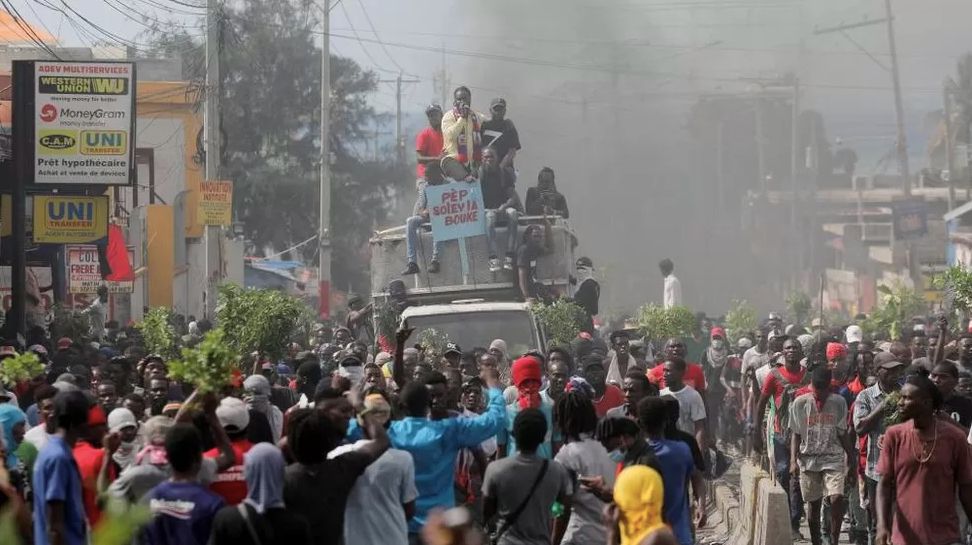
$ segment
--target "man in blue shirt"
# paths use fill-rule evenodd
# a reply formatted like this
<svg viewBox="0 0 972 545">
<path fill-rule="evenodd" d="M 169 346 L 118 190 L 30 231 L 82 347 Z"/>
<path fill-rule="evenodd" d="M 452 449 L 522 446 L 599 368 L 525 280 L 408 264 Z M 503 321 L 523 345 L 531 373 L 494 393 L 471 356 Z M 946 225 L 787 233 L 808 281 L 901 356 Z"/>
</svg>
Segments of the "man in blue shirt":
<svg viewBox="0 0 972 545">
<path fill-rule="evenodd" d="M 687 444 L 681 441 L 664 439 L 664 430 L 668 417 L 668 413 L 665 400 L 658 397 L 646 397 L 639 402 L 638 407 L 639 424 L 647 436 L 648 443 L 658 460 L 664 485 L 664 515 L 680 545 L 693 545 L 692 521 L 689 507 L 688 484 L 692 479 L 696 497 L 697 508 L 703 509 L 701 494 L 701 475 L 696 471 L 691 451 Z"/>
<path fill-rule="evenodd" d="M 81 391 L 60 392 L 54 397 L 53 418 L 56 423 L 56 431 L 41 451 L 34 465 L 33 482 L 33 511 L 34 545 L 83 545 L 87 544 L 86 527 L 80 474 L 72 450 L 87 422 L 89 402 Z"/>
<path fill-rule="evenodd" d="M 392 422 L 388 430 L 388 434 L 392 447 L 409 452 L 413 456 L 415 467 L 415 482 L 419 495 L 416 504 L 416 514 L 409 522 L 410 540 L 417 539 L 417 534 L 424 525 L 428 514 L 434 508 L 452 508 L 455 502 L 454 488 L 455 461 L 460 450 L 477 446 L 502 430 L 506 420 L 506 412 L 503 395 L 497 375 L 493 373 L 484 373 L 484 379 L 489 389 L 487 409 L 483 414 L 473 418 L 448 418 L 440 420 L 431 420 L 428 416 L 430 405 L 430 397 L 428 389 L 424 382 L 416 381 L 409 382 L 402 390 L 400 398 L 407 411 L 407 416 L 402 420 Z"/>
</svg>

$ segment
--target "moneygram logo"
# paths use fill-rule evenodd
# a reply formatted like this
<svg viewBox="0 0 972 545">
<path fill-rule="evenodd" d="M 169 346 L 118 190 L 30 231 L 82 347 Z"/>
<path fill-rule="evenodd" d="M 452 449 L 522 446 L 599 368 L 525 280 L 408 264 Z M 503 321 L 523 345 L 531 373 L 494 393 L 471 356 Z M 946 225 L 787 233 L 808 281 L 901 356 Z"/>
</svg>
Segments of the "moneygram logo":
<svg viewBox="0 0 972 545">
<path fill-rule="evenodd" d="M 115 119 L 125 119 L 128 112 L 120 110 L 107 110 L 103 109 L 87 110 L 80 110 L 65 108 L 60 111 L 60 117 L 64 120 L 92 120 Z"/>
<path fill-rule="evenodd" d="M 44 104 L 41 109 L 40 114 L 40 119 L 45 122 L 49 123 L 54 121 L 58 116 L 58 110 L 56 106 L 52 104 Z"/>
<path fill-rule="evenodd" d="M 76 131 L 64 130 L 49 130 L 40 130 L 38 133 L 38 153 L 45 156 L 58 155 L 68 155 L 77 153 L 78 141 L 78 135 Z"/>
</svg>

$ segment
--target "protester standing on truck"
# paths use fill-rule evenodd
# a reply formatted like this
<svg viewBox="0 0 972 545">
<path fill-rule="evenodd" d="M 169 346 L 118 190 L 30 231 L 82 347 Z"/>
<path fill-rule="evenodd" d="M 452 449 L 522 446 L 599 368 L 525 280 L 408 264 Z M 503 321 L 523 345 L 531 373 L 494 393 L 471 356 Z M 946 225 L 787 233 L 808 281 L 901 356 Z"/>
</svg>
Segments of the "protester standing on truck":
<svg viewBox="0 0 972 545">
<path fill-rule="evenodd" d="M 441 165 L 444 176 L 456 180 L 472 180 L 477 173 L 478 167 L 482 159 L 481 116 L 471 109 L 471 92 L 468 87 L 460 86 L 454 90 L 454 108 L 449 112 L 444 114 L 441 124 L 443 139 L 443 157 Z"/>
<path fill-rule="evenodd" d="M 593 276 L 593 261 L 588 257 L 584 256 L 577 259 L 576 264 L 576 277 L 572 279 L 577 285 L 573 300 L 583 309 L 585 314 L 581 330 L 590 334 L 594 333 L 593 317 L 597 315 L 599 311 L 600 286 Z"/>
<path fill-rule="evenodd" d="M 489 268 L 492 273 L 505 269 L 512 272 L 517 244 L 517 224 L 522 208 L 514 186 L 515 176 L 511 168 L 503 166 L 499 161 L 497 151 L 492 148 L 486 148 L 483 152 L 483 162 L 479 177 L 481 184 L 484 207 L 486 211 L 487 229 L 486 235 L 489 252 Z M 497 242 L 496 226 L 504 222 L 506 226 L 504 250 L 505 254 L 502 265 L 499 258 L 499 248 Z"/>
</svg>

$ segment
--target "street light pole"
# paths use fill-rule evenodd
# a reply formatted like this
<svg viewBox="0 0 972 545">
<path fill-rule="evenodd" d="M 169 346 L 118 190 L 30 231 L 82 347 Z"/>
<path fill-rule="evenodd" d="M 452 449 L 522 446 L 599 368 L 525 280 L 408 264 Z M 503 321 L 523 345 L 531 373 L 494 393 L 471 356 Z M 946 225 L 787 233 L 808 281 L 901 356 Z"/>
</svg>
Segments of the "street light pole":
<svg viewBox="0 0 972 545">
<path fill-rule="evenodd" d="M 319 319 L 324 320 L 330 319 L 331 252 L 330 229 L 330 208 L 331 200 L 329 134 L 330 72 L 329 45 L 329 0 L 323 0 L 321 24 L 322 30 L 320 104 L 320 188 L 318 241 L 319 245 L 319 266 L 318 270 L 319 292 Z"/>
</svg>

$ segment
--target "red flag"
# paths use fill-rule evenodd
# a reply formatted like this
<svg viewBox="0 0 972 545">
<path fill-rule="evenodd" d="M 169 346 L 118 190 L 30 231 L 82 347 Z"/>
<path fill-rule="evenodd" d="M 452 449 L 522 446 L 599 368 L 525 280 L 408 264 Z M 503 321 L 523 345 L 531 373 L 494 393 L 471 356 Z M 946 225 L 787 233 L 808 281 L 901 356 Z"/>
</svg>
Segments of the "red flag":
<svg viewBox="0 0 972 545">
<path fill-rule="evenodd" d="M 134 273 L 129 259 L 128 250 L 126 245 L 121 227 L 115 224 L 108 225 L 108 241 L 106 253 L 106 257 L 110 268 L 110 273 L 105 276 L 105 280 L 114 281 L 130 281 L 134 280 Z"/>
</svg>

